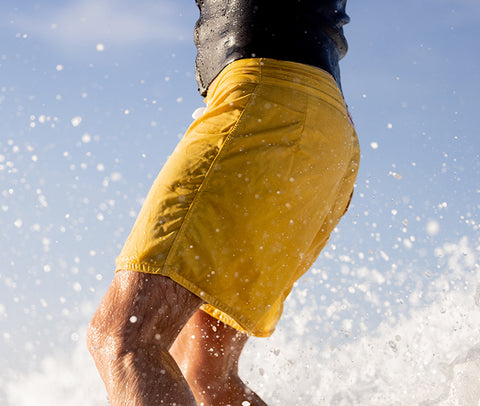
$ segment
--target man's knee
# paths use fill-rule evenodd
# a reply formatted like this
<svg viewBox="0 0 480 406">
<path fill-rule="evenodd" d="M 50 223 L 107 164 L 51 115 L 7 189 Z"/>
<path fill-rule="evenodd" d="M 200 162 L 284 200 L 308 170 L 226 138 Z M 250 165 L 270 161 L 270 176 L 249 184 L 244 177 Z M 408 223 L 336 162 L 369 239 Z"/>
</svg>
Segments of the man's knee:
<svg viewBox="0 0 480 406">
<path fill-rule="evenodd" d="M 101 308 L 99 308 L 90 322 L 87 329 L 87 345 L 90 353 L 96 361 L 107 362 L 110 360 L 120 359 L 122 355 L 128 352 L 131 346 L 130 342 L 135 341 L 140 341 L 139 337 L 135 337 L 139 332 L 131 328 L 127 323 L 132 323 L 129 321 L 118 319 L 112 320 L 104 310 L 105 303 L 102 303 Z"/>
</svg>

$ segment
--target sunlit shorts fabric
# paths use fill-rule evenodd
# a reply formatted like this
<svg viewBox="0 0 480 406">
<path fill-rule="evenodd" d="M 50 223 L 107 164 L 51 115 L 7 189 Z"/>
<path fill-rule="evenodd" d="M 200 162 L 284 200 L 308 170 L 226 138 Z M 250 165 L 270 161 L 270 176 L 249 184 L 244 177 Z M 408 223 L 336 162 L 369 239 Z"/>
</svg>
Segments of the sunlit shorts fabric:
<svg viewBox="0 0 480 406">
<path fill-rule="evenodd" d="M 210 87 L 206 99 L 207 106 L 204 114 L 193 122 L 154 182 L 128 239 L 117 261 L 117 268 L 167 276 L 204 300 L 203 310 L 238 330 L 257 336 L 268 336 L 273 332 L 282 312 L 284 301 L 296 281 L 312 265 L 348 206 L 351 197 L 359 163 L 358 141 L 341 93 L 332 77 L 320 69 L 296 63 L 264 59 L 243 59 L 232 63 L 223 70 Z"/>
</svg>

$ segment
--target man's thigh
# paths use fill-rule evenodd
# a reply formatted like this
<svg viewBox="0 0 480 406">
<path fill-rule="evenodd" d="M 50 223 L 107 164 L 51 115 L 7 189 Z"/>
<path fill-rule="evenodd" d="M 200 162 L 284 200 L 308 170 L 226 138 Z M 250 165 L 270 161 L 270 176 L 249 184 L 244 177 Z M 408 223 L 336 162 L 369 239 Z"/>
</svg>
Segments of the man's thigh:
<svg viewBox="0 0 480 406">
<path fill-rule="evenodd" d="M 122 270 L 117 272 L 92 321 L 94 326 L 104 325 L 101 330 L 110 332 L 112 337 L 120 340 L 127 352 L 130 346 L 152 345 L 169 348 L 183 327 L 203 302 L 202 300 L 169 278 L 161 275 L 150 274 Z"/>
</svg>

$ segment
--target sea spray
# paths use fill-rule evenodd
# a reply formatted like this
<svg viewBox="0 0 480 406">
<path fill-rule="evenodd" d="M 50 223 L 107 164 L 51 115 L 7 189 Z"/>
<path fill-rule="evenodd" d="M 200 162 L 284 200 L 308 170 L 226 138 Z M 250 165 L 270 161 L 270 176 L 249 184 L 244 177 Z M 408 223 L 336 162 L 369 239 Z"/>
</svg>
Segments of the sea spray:
<svg viewBox="0 0 480 406">
<path fill-rule="evenodd" d="M 433 277 L 423 295 L 424 301 L 417 306 L 411 305 L 390 321 L 382 321 L 375 328 L 353 335 L 352 331 L 361 331 L 355 318 L 351 320 L 350 335 L 343 331 L 322 335 L 322 323 L 331 326 L 342 326 L 341 320 L 333 324 L 323 313 L 326 305 L 318 304 L 319 286 L 307 289 L 300 283 L 287 301 L 284 316 L 273 336 L 267 339 L 250 339 L 241 360 L 240 375 L 272 406 L 364 405 L 369 406 L 400 405 L 477 405 L 480 398 L 480 314 L 478 282 L 480 278 L 478 241 L 470 241 L 464 237 L 456 243 L 445 244 L 437 248 L 443 252 L 441 263 L 447 267 Z M 105 391 L 84 344 L 84 330 L 80 330 L 80 337 L 70 349 L 54 351 L 45 358 L 38 369 L 26 371 L 15 371 L 1 383 L 5 406 L 45 406 L 55 404 L 67 406 L 99 406 L 108 404 Z M 464 282 L 446 290 L 444 284 L 456 276 L 462 276 Z M 93 309 L 94 305 L 87 303 L 82 308 Z M 312 284 L 320 279 L 311 278 Z M 334 311 L 329 317 L 337 317 Z M 318 272 L 311 273 L 318 277 Z"/>
</svg>

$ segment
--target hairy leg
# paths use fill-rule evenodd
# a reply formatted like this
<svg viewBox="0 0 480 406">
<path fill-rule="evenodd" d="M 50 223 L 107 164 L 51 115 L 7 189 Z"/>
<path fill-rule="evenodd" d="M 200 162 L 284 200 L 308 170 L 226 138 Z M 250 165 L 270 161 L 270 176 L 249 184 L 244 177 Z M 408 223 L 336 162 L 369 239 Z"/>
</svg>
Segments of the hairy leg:
<svg viewBox="0 0 480 406">
<path fill-rule="evenodd" d="M 89 325 L 87 338 L 90 351 L 106 387 L 111 404 L 115 406 L 127 405 L 134 406 L 168 405 L 187 406 L 196 405 L 194 397 L 179 368 L 168 351 L 180 331 L 202 303 L 200 299 L 167 277 L 128 271 L 118 271 L 115 276 L 112 283 Z"/>
<path fill-rule="evenodd" d="M 242 351 L 248 339 L 248 336 L 214 318 L 199 309 L 185 326 L 177 338 L 170 351 L 180 367 L 199 405 L 208 406 L 225 406 L 229 405 L 256 406 L 268 406 L 258 396 L 245 385 L 238 375 L 238 362 Z"/>
</svg>

